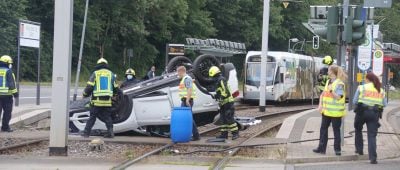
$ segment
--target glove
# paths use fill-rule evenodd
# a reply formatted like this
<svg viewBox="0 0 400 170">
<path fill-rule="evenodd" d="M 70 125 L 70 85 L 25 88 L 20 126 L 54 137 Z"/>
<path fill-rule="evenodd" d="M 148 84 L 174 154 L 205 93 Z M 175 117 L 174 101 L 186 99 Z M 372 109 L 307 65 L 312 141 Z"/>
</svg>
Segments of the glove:
<svg viewBox="0 0 400 170">
<path fill-rule="evenodd" d="M 19 97 L 19 93 L 17 92 L 13 94 L 14 98 L 18 98 Z"/>
</svg>

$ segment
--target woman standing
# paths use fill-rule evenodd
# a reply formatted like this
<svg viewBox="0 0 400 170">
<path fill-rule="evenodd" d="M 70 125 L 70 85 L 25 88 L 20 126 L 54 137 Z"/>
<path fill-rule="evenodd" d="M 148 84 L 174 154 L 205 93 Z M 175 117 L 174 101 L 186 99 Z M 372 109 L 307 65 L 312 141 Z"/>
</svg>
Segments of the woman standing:
<svg viewBox="0 0 400 170">
<path fill-rule="evenodd" d="M 344 82 L 347 78 L 347 76 L 341 68 L 336 65 L 331 65 L 328 69 L 328 73 L 329 79 L 326 84 L 325 88 L 320 97 L 320 101 L 318 109 L 322 115 L 322 118 L 320 130 L 320 137 L 319 144 L 318 148 L 314 149 L 313 152 L 318 153 L 325 154 L 328 140 L 328 129 L 331 123 L 333 128 L 334 134 L 334 149 L 337 156 L 341 155 L 341 148 L 340 129 L 343 117 L 345 113 L 345 86 Z"/>
<path fill-rule="evenodd" d="M 383 111 L 383 106 L 386 106 L 385 93 L 381 86 L 380 80 L 376 75 L 371 72 L 366 75 L 366 80 L 364 85 L 360 85 L 357 90 L 353 99 L 353 103 L 357 106 L 355 110 L 356 114 L 354 123 L 355 131 L 355 143 L 356 153 L 363 156 L 363 141 L 362 130 L 365 122 L 367 126 L 368 148 L 369 158 L 371 164 L 377 164 L 376 141 L 377 132 L 380 125 L 379 120 Z"/>
</svg>

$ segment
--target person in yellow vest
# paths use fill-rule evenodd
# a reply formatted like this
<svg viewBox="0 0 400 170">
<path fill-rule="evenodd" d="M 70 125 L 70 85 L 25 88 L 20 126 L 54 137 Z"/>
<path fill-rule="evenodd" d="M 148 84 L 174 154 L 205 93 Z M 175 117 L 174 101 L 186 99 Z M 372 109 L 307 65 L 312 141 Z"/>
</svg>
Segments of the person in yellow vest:
<svg viewBox="0 0 400 170">
<path fill-rule="evenodd" d="M 86 124 L 83 134 L 84 137 L 89 137 L 91 130 L 94 125 L 96 118 L 103 120 L 106 125 L 107 129 L 107 134 L 104 135 L 105 138 L 114 138 L 112 115 L 111 111 L 112 103 L 112 98 L 114 94 L 118 94 L 118 86 L 116 83 L 116 76 L 113 72 L 109 70 L 108 66 L 108 62 L 104 58 L 100 58 L 97 62 L 97 66 L 95 67 L 95 71 L 92 73 L 85 89 L 82 96 L 87 97 L 91 96 L 91 104 L 90 115 L 89 119 Z"/>
<path fill-rule="evenodd" d="M 325 154 L 328 140 L 328 129 L 331 123 L 333 128 L 334 136 L 334 150 L 336 155 L 341 155 L 341 148 L 340 129 L 342 121 L 342 118 L 345 114 L 345 99 L 346 93 L 344 81 L 345 83 L 347 76 L 342 69 L 342 68 L 336 65 L 331 65 L 328 69 L 329 80 L 326 82 L 325 88 L 320 97 L 320 101 L 318 109 L 322 115 L 319 144 L 318 148 L 314 149 L 313 152 L 318 153 Z"/>
<path fill-rule="evenodd" d="M 196 86 L 193 82 L 193 80 L 186 72 L 186 68 L 183 66 L 179 66 L 177 69 L 177 73 L 180 79 L 181 79 L 179 85 L 179 96 L 181 100 L 181 107 L 193 107 L 194 103 L 194 101 L 193 101 L 196 97 Z M 195 122 L 193 118 L 192 135 L 192 141 L 196 141 L 200 140 L 200 136 Z"/>
<path fill-rule="evenodd" d="M 7 55 L 4 55 L 0 57 L 0 78 L 1 82 L 0 91 L 0 115 L 1 117 L 1 112 L 3 113 L 1 131 L 4 132 L 10 132 L 14 131 L 10 128 L 9 123 L 12 116 L 11 113 L 12 113 L 13 105 L 13 95 L 16 99 L 18 96 L 18 92 L 16 88 L 15 76 L 14 75 L 11 69 L 11 65 L 13 62 L 11 57 Z"/>
<path fill-rule="evenodd" d="M 378 77 L 374 73 L 370 72 L 366 76 L 365 84 L 358 87 L 354 97 L 353 102 L 356 106 L 355 112 L 356 114 L 354 122 L 355 134 L 355 143 L 356 153 L 363 156 L 363 137 L 362 133 L 363 125 L 366 124 L 367 126 L 368 148 L 368 152 L 369 158 L 371 164 L 377 164 L 376 139 L 377 133 L 380 126 L 379 122 L 379 118 L 382 116 L 383 108 L 387 103 L 384 90 L 381 88 L 382 86 Z"/>
<path fill-rule="evenodd" d="M 232 134 L 232 140 L 239 138 L 239 134 L 238 127 L 234 118 L 234 99 L 232 95 L 231 91 L 228 86 L 226 79 L 223 77 L 219 68 L 215 66 L 212 66 L 209 70 L 209 76 L 212 77 L 216 78 L 216 91 L 215 100 L 216 98 L 219 102 L 220 108 L 220 113 L 221 119 L 223 124 L 222 124 L 220 129 L 221 133 L 217 138 L 226 139 L 228 138 L 228 132 L 230 131 Z"/>
</svg>

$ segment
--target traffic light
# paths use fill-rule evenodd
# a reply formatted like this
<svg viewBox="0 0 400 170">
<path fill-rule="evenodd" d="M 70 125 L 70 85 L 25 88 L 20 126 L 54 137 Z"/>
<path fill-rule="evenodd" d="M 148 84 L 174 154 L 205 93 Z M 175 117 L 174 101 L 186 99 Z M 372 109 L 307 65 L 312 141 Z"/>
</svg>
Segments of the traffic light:
<svg viewBox="0 0 400 170">
<path fill-rule="evenodd" d="M 330 43 L 332 44 L 336 44 L 337 42 L 337 38 L 339 25 L 339 7 L 329 7 L 328 10 L 327 19 L 327 23 L 324 28 L 315 29 L 315 34 L 325 39 Z"/>
<path fill-rule="evenodd" d="M 366 23 L 362 16 L 362 12 L 363 8 L 359 6 L 358 5 L 355 9 L 354 14 L 354 19 L 350 16 L 347 18 L 346 19 L 344 29 L 345 34 L 344 41 L 348 44 L 360 45 L 364 43 L 365 42 L 366 24 Z"/>
</svg>

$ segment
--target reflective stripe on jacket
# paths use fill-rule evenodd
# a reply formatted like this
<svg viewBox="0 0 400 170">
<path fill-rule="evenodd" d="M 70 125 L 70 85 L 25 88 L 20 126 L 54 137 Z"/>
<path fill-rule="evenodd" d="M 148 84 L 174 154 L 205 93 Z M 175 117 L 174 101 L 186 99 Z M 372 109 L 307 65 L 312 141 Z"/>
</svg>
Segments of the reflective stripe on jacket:
<svg viewBox="0 0 400 170">
<path fill-rule="evenodd" d="M 383 106 L 383 101 L 385 96 L 385 92 L 384 91 L 381 87 L 380 91 L 382 92 L 378 92 L 375 88 L 373 84 L 374 83 L 368 83 L 364 85 L 361 85 L 358 87 L 360 92 L 359 97 L 358 103 L 362 103 L 369 106 L 380 105 L 378 106 Z"/>
<path fill-rule="evenodd" d="M 332 89 L 333 90 L 328 90 L 329 83 L 329 79 L 326 83 L 322 98 L 322 112 L 325 116 L 332 117 L 343 117 L 345 114 L 345 99 L 346 95 L 345 94 L 346 92 L 344 83 L 339 79 L 336 79 L 332 84 Z M 342 85 L 344 87 L 343 92 L 343 96 L 339 99 L 335 99 L 333 96 L 333 95 L 332 91 L 335 91 L 338 85 Z"/>
<path fill-rule="evenodd" d="M 225 79 L 220 79 L 218 83 L 217 90 L 216 88 L 217 95 L 218 93 L 221 97 L 220 100 L 220 104 L 221 106 L 225 104 L 230 102 L 234 102 L 234 99 L 230 91 L 231 91 L 227 84 Z"/>
</svg>

